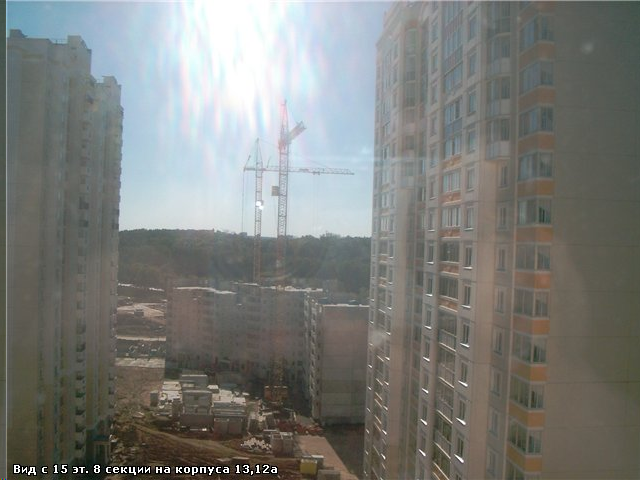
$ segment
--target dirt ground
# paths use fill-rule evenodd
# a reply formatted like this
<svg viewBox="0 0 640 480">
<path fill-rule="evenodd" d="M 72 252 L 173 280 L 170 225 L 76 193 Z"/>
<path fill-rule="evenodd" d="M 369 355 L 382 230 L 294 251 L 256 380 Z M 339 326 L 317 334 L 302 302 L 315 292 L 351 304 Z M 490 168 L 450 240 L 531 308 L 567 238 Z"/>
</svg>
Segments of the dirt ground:
<svg viewBox="0 0 640 480">
<path fill-rule="evenodd" d="M 247 457 L 251 465 L 266 464 L 278 467 L 278 476 L 269 475 L 268 477 L 289 480 L 300 479 L 298 460 L 290 458 L 275 458 L 271 456 L 254 454 L 235 448 L 239 443 L 238 439 L 220 441 L 212 440 L 213 434 L 194 432 L 162 431 L 157 427 L 149 408 L 149 393 L 161 387 L 165 370 L 157 368 L 116 367 L 116 412 L 114 420 L 114 435 L 117 439 L 112 451 L 112 465 L 165 466 L 197 466 L 220 465 L 226 459 L 238 456 Z M 113 475 L 105 478 L 109 480 L 122 480 L 131 478 L 148 480 L 161 478 L 155 475 Z M 163 475 L 162 479 L 184 478 L 184 475 Z M 243 475 L 226 475 L 228 479 L 247 478 Z M 212 479 L 207 475 L 189 477 L 195 479 L 203 478 Z"/>
</svg>

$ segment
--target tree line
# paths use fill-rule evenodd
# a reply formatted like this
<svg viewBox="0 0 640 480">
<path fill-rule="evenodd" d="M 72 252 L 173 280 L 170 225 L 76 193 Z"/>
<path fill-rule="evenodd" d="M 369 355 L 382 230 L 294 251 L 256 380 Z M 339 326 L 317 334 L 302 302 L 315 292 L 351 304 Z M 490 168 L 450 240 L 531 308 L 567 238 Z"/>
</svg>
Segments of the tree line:
<svg viewBox="0 0 640 480">
<path fill-rule="evenodd" d="M 191 279 L 195 282 L 207 281 L 211 285 L 217 285 L 221 282 L 230 281 L 248 282 L 253 280 L 253 236 L 209 230 L 140 230 L 119 231 L 119 282 L 148 287 L 165 288 L 168 278 Z M 365 301 L 368 292 L 370 265 L 370 237 L 343 237 L 332 234 L 325 234 L 319 238 L 311 236 L 287 238 L 286 270 L 289 281 L 300 285 L 320 287 L 324 281 L 331 280 L 337 281 L 337 288 L 341 291 L 352 293 Z M 274 275 L 276 251 L 276 239 L 267 237 L 262 237 L 262 268 L 263 278 L 268 279 Z"/>
</svg>

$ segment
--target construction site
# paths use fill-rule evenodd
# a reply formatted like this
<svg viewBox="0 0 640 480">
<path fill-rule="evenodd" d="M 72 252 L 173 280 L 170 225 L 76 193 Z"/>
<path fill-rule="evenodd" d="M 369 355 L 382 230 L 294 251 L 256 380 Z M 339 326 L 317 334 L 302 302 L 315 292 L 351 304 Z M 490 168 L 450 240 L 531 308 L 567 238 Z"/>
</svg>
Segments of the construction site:
<svg viewBox="0 0 640 480">
<path fill-rule="evenodd" d="M 168 302 L 142 305 L 123 297 L 118 310 L 118 336 L 117 399 L 111 448 L 112 466 L 151 466 L 151 479 L 156 467 L 171 467 L 166 479 L 182 475 L 173 467 L 220 466 L 232 478 L 245 478 L 250 475 L 267 474 L 285 479 L 312 478 L 323 480 L 356 479 L 361 470 L 361 448 L 352 447 L 362 443 L 362 428 L 357 425 L 332 438 L 340 438 L 350 465 L 346 466 L 324 436 L 325 429 L 301 413 L 308 413 L 309 365 L 304 301 L 306 297 L 317 299 L 326 294 L 321 290 L 293 288 L 287 284 L 286 256 L 288 172 L 320 174 L 353 174 L 347 170 L 296 168 L 289 165 L 289 145 L 305 128 L 301 121 L 289 131 L 286 101 L 282 106 L 282 124 L 278 143 L 279 163 L 277 168 L 263 165 L 257 140 L 253 164 L 248 160 L 244 171 L 255 171 L 254 284 L 235 284 L 232 292 L 197 286 L 167 288 Z M 271 194 L 278 197 L 277 247 L 275 275 L 263 279 L 261 252 L 262 173 L 277 170 L 279 182 Z M 120 473 L 106 478 L 129 478 L 129 474 Z M 361 421 L 361 408 L 357 407 L 356 423 Z M 166 358 L 166 370 L 156 362 Z M 135 478 L 147 478 L 138 473 Z"/>
</svg>

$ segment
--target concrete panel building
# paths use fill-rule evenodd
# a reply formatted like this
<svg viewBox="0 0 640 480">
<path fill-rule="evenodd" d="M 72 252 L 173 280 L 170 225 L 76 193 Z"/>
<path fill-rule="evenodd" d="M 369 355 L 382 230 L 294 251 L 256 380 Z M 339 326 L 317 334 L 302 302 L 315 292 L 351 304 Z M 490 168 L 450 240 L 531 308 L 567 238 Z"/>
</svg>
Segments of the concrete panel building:
<svg viewBox="0 0 640 480">
<path fill-rule="evenodd" d="M 119 200 L 123 110 L 120 104 L 120 87 L 112 76 L 97 82 L 90 73 L 91 52 L 80 37 L 70 35 L 66 41 L 27 38 L 19 31 L 11 31 L 7 44 L 7 360 L 7 461 L 10 470 L 12 464 L 34 465 L 106 463 L 108 459 L 110 426 L 114 405 L 115 339 L 113 329 L 116 307 Z"/>
<path fill-rule="evenodd" d="M 368 319 L 369 307 L 364 305 L 334 304 L 325 299 L 317 299 L 307 296 L 305 308 L 308 340 L 308 364 L 306 377 L 308 384 L 309 396 L 311 407 L 311 416 L 322 425 L 358 423 L 364 423 Z"/>
<path fill-rule="evenodd" d="M 371 301 L 366 411 L 365 476 L 372 479 L 555 478 L 637 478 L 640 474 L 640 339 L 639 335 L 640 195 L 639 183 L 640 79 L 640 6 L 630 3 L 558 2 L 420 2 L 395 4 L 386 14 L 377 54 Z"/>
<path fill-rule="evenodd" d="M 321 296 L 320 290 L 286 287 L 282 289 L 254 284 L 239 283 L 234 285 L 234 291 L 221 291 L 206 287 L 181 287 L 172 289 L 168 301 L 168 324 L 167 328 L 168 360 L 170 364 L 182 368 L 194 368 L 217 370 L 232 370 L 245 374 L 248 379 L 268 381 L 275 361 L 282 360 L 285 384 L 296 385 L 303 381 L 304 341 L 304 298 L 306 294 Z"/>
</svg>

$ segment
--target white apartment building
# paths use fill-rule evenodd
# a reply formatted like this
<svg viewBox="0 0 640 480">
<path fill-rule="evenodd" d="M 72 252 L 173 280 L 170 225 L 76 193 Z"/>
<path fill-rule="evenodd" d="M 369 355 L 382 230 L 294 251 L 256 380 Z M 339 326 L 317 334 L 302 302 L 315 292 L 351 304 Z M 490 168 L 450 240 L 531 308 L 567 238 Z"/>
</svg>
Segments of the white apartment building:
<svg viewBox="0 0 640 480">
<path fill-rule="evenodd" d="M 554 2 L 404 2 L 394 4 L 385 16 L 377 56 L 371 289 L 364 460 L 366 479 L 500 479 L 637 478 L 640 474 L 640 333 L 639 326 L 640 202 L 638 183 L 640 112 L 640 44 L 638 33 L 640 10 L 638 3 Z"/>
<path fill-rule="evenodd" d="M 306 333 L 308 340 L 307 366 L 305 378 L 308 383 L 308 396 L 311 406 L 311 416 L 322 425 L 360 423 L 364 423 L 368 320 L 369 307 L 364 305 L 341 303 L 332 303 L 327 299 L 318 299 L 310 296 L 305 299 Z"/>
<path fill-rule="evenodd" d="M 123 110 L 120 104 L 120 86 L 112 76 L 97 82 L 90 74 L 91 52 L 79 36 L 69 36 L 66 42 L 27 38 L 19 31 L 13 30 L 7 40 L 7 461 L 10 474 L 12 464 L 35 465 L 104 463 L 108 461 L 110 425 L 114 407 L 115 338 L 113 328 L 116 311 L 119 200 Z"/>
</svg>

